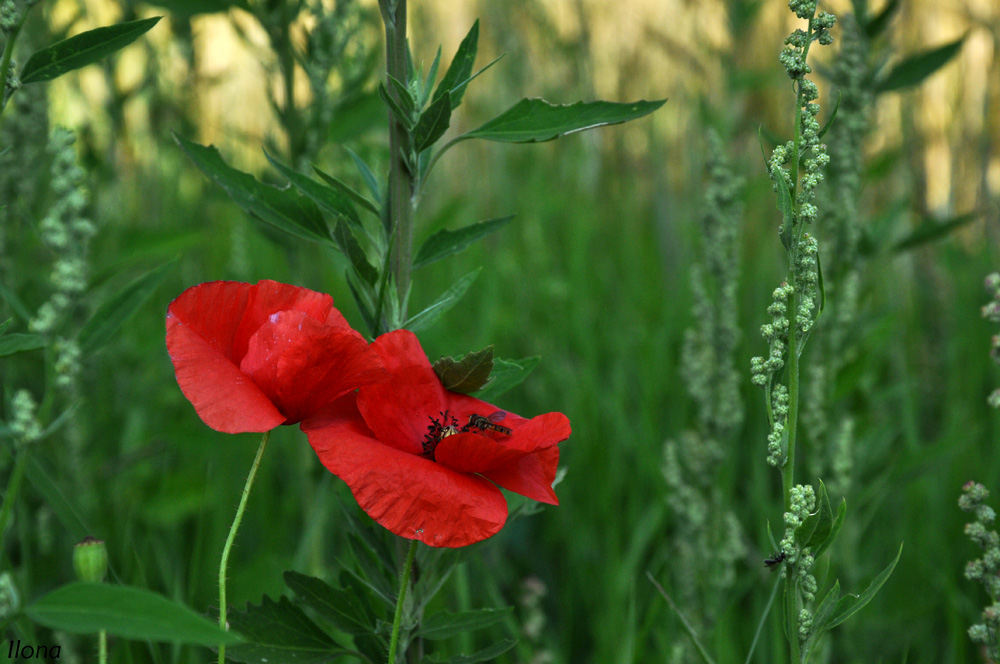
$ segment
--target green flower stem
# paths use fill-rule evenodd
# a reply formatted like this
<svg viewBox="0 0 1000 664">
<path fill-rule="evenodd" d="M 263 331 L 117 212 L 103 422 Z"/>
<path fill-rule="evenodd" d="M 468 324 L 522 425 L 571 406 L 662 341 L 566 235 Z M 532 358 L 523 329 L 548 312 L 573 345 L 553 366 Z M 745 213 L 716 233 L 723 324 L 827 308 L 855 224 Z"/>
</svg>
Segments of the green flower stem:
<svg viewBox="0 0 1000 664">
<path fill-rule="evenodd" d="M 98 646 L 99 650 L 99 664 L 107 664 L 107 635 L 105 630 L 99 630 L 99 636 Z"/>
<path fill-rule="evenodd" d="M 0 57 L 0 116 L 1 118 L 8 100 L 6 97 L 6 83 L 10 72 L 14 45 L 29 11 L 25 10 L 17 24 L 7 35 L 3 53 Z"/>
<path fill-rule="evenodd" d="M 14 504 L 22 483 L 28 459 L 28 444 L 24 444 L 19 451 L 15 452 L 15 465 L 5 493 L 3 499 L 2 511 L 0 511 L 0 546 L 2 544 L 6 530 L 10 521 Z"/>
<path fill-rule="evenodd" d="M 409 150 L 409 138 L 406 128 L 390 113 L 389 125 L 390 135 L 390 168 L 387 205 L 388 213 L 384 218 L 387 224 L 387 235 L 394 237 L 392 267 L 401 309 L 397 320 L 405 322 L 407 294 L 409 288 L 412 257 L 414 205 L 414 180 L 406 161 Z M 387 73 L 405 85 L 408 84 L 407 46 L 406 32 L 407 24 L 407 11 L 406 0 L 380 0 L 380 7 L 385 27 Z M 393 86 L 388 86 L 391 95 L 397 96 Z"/>
<path fill-rule="evenodd" d="M 396 660 L 396 652 L 398 644 L 398 638 L 405 597 L 417 545 L 417 540 L 412 540 L 409 547 L 402 571 L 402 576 L 395 611 L 391 635 L 388 664 L 395 664 Z"/>
<path fill-rule="evenodd" d="M 235 517 L 224 546 L 219 572 L 219 625 L 221 629 L 226 630 L 226 618 L 227 614 L 226 601 L 226 577 L 229 555 L 242 519 L 246 505 L 261 459 L 269 438 L 270 431 L 263 433 L 256 455 L 246 481 Z M 220 644 L 218 652 L 218 664 L 225 664 L 225 644 Z"/>
</svg>

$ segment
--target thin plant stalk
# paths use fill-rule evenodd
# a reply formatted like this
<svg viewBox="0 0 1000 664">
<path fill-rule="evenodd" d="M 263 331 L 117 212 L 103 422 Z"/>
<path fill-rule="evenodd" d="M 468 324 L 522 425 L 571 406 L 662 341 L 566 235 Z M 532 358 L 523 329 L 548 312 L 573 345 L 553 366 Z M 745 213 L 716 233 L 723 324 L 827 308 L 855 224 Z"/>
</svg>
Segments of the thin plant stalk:
<svg viewBox="0 0 1000 664">
<path fill-rule="evenodd" d="M 242 519 L 252 486 L 270 435 L 270 431 L 263 433 L 256 455 L 246 481 L 233 523 L 224 546 L 219 571 L 219 625 L 222 630 L 226 630 L 226 618 L 227 614 L 226 599 L 226 577 L 229 555 Z M 220 644 L 218 652 L 218 664 L 225 664 L 225 644 Z"/>
<path fill-rule="evenodd" d="M 8 101 L 6 96 L 7 92 L 6 86 L 12 65 L 12 58 L 14 46 L 20 31 L 26 19 L 28 11 L 25 9 L 16 26 L 14 26 L 6 36 L 5 44 L 2 56 L 0 56 L 0 119 L 5 109 Z M 13 89 L 10 94 L 13 96 Z"/>
<path fill-rule="evenodd" d="M 392 267 L 401 309 L 398 320 L 405 321 L 407 294 L 409 289 L 412 255 L 414 207 L 414 180 L 406 161 L 408 149 L 408 135 L 404 125 L 389 111 L 390 165 L 387 204 L 388 213 L 385 217 L 388 235 L 394 236 Z M 385 28 L 386 44 L 386 72 L 405 86 L 408 82 L 407 41 L 407 9 L 406 0 L 380 0 L 380 8 Z M 397 96 L 393 86 L 388 86 L 391 95 Z"/>
<path fill-rule="evenodd" d="M 390 642 L 388 664 L 395 664 L 399 632 L 401 621 L 405 597 L 417 545 L 418 540 L 411 540 L 401 575 L 400 589 L 397 597 Z"/>
</svg>

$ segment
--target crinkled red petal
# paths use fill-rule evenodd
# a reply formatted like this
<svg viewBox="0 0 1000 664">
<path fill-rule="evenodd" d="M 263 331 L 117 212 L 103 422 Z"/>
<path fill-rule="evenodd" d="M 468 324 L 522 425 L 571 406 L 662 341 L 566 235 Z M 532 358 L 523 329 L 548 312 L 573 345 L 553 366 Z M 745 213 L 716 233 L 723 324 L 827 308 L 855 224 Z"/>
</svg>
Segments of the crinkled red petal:
<svg viewBox="0 0 1000 664">
<path fill-rule="evenodd" d="M 398 535 L 438 547 L 461 547 L 486 539 L 500 530 L 506 521 L 507 507 L 501 492 L 489 481 L 481 477 L 457 472 L 429 460 L 384 444 L 363 433 L 365 426 L 360 417 L 353 418 L 346 407 L 343 412 L 305 421 L 301 426 L 324 466 L 347 483 L 362 509 L 378 523 Z M 351 394 L 340 401 L 352 400 Z"/>
<path fill-rule="evenodd" d="M 273 314 L 251 338 L 240 368 L 271 398 L 290 423 L 296 422 L 358 386 L 387 378 L 378 356 L 369 350 L 367 342 L 355 330 L 330 327 L 299 311 L 284 311 Z"/>
</svg>

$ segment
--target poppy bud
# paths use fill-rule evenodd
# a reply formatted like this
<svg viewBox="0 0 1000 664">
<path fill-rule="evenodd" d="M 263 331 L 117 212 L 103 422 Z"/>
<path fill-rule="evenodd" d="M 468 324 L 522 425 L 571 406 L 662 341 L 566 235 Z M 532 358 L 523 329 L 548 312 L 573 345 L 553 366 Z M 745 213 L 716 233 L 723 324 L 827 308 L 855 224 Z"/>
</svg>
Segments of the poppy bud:
<svg viewBox="0 0 1000 664">
<path fill-rule="evenodd" d="M 106 546 L 104 541 L 89 536 L 74 546 L 73 563 L 77 577 L 80 581 L 98 583 L 102 582 L 106 574 L 108 560 Z"/>
</svg>

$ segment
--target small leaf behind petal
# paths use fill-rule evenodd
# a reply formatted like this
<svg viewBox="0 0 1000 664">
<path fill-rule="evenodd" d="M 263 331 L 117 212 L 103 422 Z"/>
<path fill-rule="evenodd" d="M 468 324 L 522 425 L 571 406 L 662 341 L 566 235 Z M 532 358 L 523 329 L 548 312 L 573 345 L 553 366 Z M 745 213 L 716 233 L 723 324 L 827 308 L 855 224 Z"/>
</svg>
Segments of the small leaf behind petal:
<svg viewBox="0 0 1000 664">
<path fill-rule="evenodd" d="M 445 389 L 466 394 L 474 392 L 482 388 L 487 382 L 494 365 L 493 356 L 493 346 L 491 345 L 481 350 L 468 353 L 457 358 L 449 356 L 440 358 L 433 366 Z"/>
</svg>

